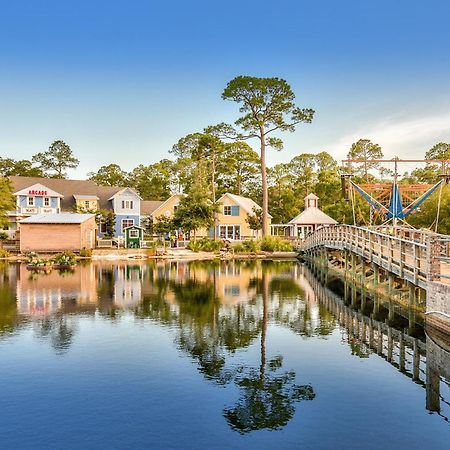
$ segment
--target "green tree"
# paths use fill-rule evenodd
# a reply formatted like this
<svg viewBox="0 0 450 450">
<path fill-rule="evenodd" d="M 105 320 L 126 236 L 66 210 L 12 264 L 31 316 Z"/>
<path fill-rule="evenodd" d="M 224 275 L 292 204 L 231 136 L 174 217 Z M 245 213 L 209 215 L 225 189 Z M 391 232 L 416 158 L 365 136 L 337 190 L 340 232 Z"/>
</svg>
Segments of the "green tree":
<svg viewBox="0 0 450 450">
<path fill-rule="evenodd" d="M 218 191 L 222 194 L 228 192 L 239 195 L 248 195 L 249 184 L 255 181 L 256 176 L 260 171 L 258 154 L 245 142 L 241 141 L 231 142 L 225 144 L 223 153 L 217 164 Z"/>
<path fill-rule="evenodd" d="M 171 183 L 173 175 L 174 163 L 168 159 L 164 159 L 148 166 L 140 165 L 131 171 L 129 175 L 129 184 L 138 191 L 141 197 L 145 200 L 166 200 L 171 194 Z"/>
<path fill-rule="evenodd" d="M 96 222 L 99 227 L 102 225 L 104 226 L 104 238 L 111 238 L 115 236 L 116 217 L 115 213 L 111 210 L 103 209 L 99 209 L 101 210 L 95 211 L 96 217 Z"/>
<path fill-rule="evenodd" d="M 375 162 L 371 162 L 368 160 L 380 159 L 384 156 L 381 147 L 377 144 L 373 143 L 368 139 L 361 139 L 354 143 L 353 143 L 349 152 L 348 151 L 347 159 L 359 159 L 364 160 L 361 167 L 357 168 L 355 172 L 362 175 L 365 178 L 366 182 L 370 182 L 369 171 L 372 169 L 379 167 L 379 164 Z"/>
<path fill-rule="evenodd" d="M 153 226 L 153 231 L 158 235 L 163 235 L 167 233 L 170 233 L 176 230 L 176 225 L 175 227 L 174 221 L 172 217 L 162 216 L 160 216 L 154 221 Z"/>
<path fill-rule="evenodd" d="M 110 164 L 101 166 L 97 172 L 89 172 L 87 175 L 89 180 L 93 181 L 99 185 L 104 186 L 113 186 L 124 187 L 128 186 L 128 176 L 127 172 L 123 171 L 118 164 Z"/>
<path fill-rule="evenodd" d="M 10 183 L 8 179 L 4 177 L 0 177 L 0 228 L 6 227 L 9 223 L 9 219 L 7 213 L 15 209 L 15 200 L 12 194 L 12 189 Z"/>
<path fill-rule="evenodd" d="M 411 174 L 415 181 L 427 183 L 436 183 L 440 174 L 449 172 L 450 164 L 448 163 L 427 163 L 425 167 L 416 169 Z M 430 160 L 450 160 L 450 144 L 442 142 L 436 144 L 426 152 L 425 159 Z"/>
<path fill-rule="evenodd" d="M 33 166 L 31 161 L 27 160 L 15 160 L 11 158 L 0 158 L 0 176 L 6 176 L 4 177 L 15 176 L 40 177 L 43 177 L 44 175 L 41 169 Z"/>
<path fill-rule="evenodd" d="M 39 164 L 39 168 L 47 175 L 54 178 L 66 178 L 68 169 L 73 169 L 79 166 L 79 160 L 74 156 L 72 151 L 68 144 L 61 140 L 57 140 L 52 143 L 47 151 L 36 154 L 32 158 L 33 163 Z"/>
<path fill-rule="evenodd" d="M 238 76 L 228 83 L 222 94 L 223 100 L 232 100 L 240 104 L 240 111 L 243 115 L 234 124 L 244 132 L 238 135 L 239 139 L 255 138 L 259 140 L 262 188 L 263 228 L 263 237 L 269 233 L 268 189 L 266 163 L 266 147 L 272 147 L 282 150 L 282 142 L 280 138 L 272 137 L 272 133 L 279 131 L 294 131 L 297 124 L 301 122 L 310 123 L 315 112 L 311 109 L 301 109 L 294 104 L 295 96 L 290 86 L 285 80 L 278 78 L 261 78 L 246 76 Z"/>
<path fill-rule="evenodd" d="M 211 195 L 208 188 L 208 184 L 205 182 L 204 169 L 204 163 L 200 162 L 193 175 L 194 177 L 192 184 L 186 196 L 182 197 L 174 216 L 174 223 L 176 227 L 187 232 L 193 232 L 195 240 L 196 231 L 202 228 L 209 228 L 214 222 L 215 214 L 217 210 L 217 206 L 210 200 Z"/>
<path fill-rule="evenodd" d="M 257 231 L 262 229 L 262 209 L 253 207 L 251 215 L 248 215 L 246 220 L 248 224 L 250 229 L 253 230 Z"/>
</svg>

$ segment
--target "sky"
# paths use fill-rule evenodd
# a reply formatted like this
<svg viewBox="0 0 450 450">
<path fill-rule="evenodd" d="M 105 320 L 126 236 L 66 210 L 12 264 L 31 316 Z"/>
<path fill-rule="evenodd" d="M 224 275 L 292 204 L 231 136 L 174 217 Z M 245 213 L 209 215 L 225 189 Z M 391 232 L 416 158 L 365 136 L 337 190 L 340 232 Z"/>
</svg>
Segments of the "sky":
<svg viewBox="0 0 450 450">
<path fill-rule="evenodd" d="M 370 2 L 358 0 L 199 1 L 105 0 L 22 0 L 0 1 L 0 157 L 28 158 L 40 151 L 45 151 L 54 140 L 61 139 L 68 143 L 81 162 L 77 169 L 69 172 L 70 177 L 81 178 L 105 164 L 117 163 L 126 171 L 140 164 L 150 164 L 169 156 L 169 150 L 182 136 L 219 122 L 231 123 L 239 117 L 238 104 L 221 99 L 221 94 L 228 81 L 239 75 L 285 78 L 295 91 L 298 106 L 316 110 L 313 124 L 300 124 L 294 133 L 283 133 L 284 151 L 270 150 L 268 164 L 288 161 L 298 153 L 328 151 L 338 160 L 345 157 L 352 143 L 365 137 L 381 145 L 386 157 L 420 157 L 437 142 L 450 140 L 450 1 L 380 0 Z M 256 148 L 258 142 L 248 142 Z"/>
</svg>

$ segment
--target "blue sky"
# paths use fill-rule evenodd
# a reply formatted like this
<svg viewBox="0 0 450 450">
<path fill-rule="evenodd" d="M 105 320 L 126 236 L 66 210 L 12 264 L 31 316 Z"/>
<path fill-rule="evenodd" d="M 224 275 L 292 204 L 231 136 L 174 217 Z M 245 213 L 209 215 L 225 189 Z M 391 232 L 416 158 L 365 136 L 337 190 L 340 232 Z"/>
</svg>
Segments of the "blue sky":
<svg viewBox="0 0 450 450">
<path fill-rule="evenodd" d="M 300 126 L 294 134 L 284 134 L 285 150 L 269 154 L 269 164 L 287 161 L 300 152 L 330 151 L 337 159 L 344 157 L 352 142 L 366 137 L 381 144 L 387 156 L 420 156 L 437 141 L 450 141 L 450 2 L 444 0 L 423 2 L 396 0 L 371 2 L 351 0 L 283 1 L 174 1 L 170 2 L 95 0 L 86 1 L 0 0 L 0 157 L 26 158 L 45 149 L 55 139 L 65 139 L 81 161 L 80 167 L 69 175 L 81 178 L 104 163 L 117 162 L 127 171 L 140 163 L 148 164 L 168 156 L 168 150 L 181 136 L 217 122 L 232 122 L 238 115 L 238 105 L 221 100 L 221 93 L 227 82 L 237 75 L 278 76 L 286 79 L 294 89 L 299 106 L 315 108 L 316 116 L 313 124 Z"/>
</svg>

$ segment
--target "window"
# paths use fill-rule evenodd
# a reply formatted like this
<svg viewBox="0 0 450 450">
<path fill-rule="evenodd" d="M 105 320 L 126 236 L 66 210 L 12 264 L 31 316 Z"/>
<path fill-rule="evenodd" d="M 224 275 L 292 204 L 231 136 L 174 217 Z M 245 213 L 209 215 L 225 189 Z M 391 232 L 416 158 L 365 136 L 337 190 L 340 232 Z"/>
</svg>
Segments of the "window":
<svg viewBox="0 0 450 450">
<path fill-rule="evenodd" d="M 220 226 L 219 227 L 219 234 L 221 239 L 235 240 L 239 240 L 241 239 L 240 230 L 240 225 L 222 225 Z"/>
<path fill-rule="evenodd" d="M 238 205 L 224 205 L 223 210 L 223 214 L 226 216 L 239 216 L 240 210 Z"/>
<path fill-rule="evenodd" d="M 224 295 L 236 297 L 240 295 L 240 286 L 238 285 L 225 285 L 224 288 Z"/>
<path fill-rule="evenodd" d="M 101 222 L 100 225 L 100 233 L 105 234 L 106 234 L 108 230 L 107 229 L 107 224 L 105 222 Z"/>
<path fill-rule="evenodd" d="M 139 230 L 130 230 L 129 233 L 129 237 L 132 238 L 139 238 Z"/>
<path fill-rule="evenodd" d="M 134 220 L 132 219 L 123 219 L 122 222 L 122 232 L 127 228 L 133 226 L 134 224 Z"/>
<path fill-rule="evenodd" d="M 30 206 L 35 206 L 35 197 L 28 197 L 27 200 L 27 205 Z"/>
<path fill-rule="evenodd" d="M 89 210 L 90 208 L 90 200 L 89 202 L 88 200 L 84 202 L 84 206 L 86 210 Z"/>
<path fill-rule="evenodd" d="M 50 207 L 50 198 L 48 197 L 44 197 L 43 199 L 43 203 L 44 207 Z"/>
<path fill-rule="evenodd" d="M 122 203 L 122 209 L 133 209 L 133 201 L 129 200 L 123 200 Z"/>
</svg>

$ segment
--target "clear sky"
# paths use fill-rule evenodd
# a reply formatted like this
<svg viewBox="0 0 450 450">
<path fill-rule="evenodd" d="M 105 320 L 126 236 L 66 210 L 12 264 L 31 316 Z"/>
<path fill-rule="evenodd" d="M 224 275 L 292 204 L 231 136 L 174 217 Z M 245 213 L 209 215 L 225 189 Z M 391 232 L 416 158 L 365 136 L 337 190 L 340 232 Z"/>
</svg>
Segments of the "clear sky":
<svg viewBox="0 0 450 450">
<path fill-rule="evenodd" d="M 46 149 L 53 140 L 64 139 L 81 161 L 80 168 L 69 174 L 82 179 L 87 172 L 107 163 L 117 162 L 127 171 L 140 163 L 149 164 L 169 155 L 168 150 L 180 137 L 214 123 L 233 121 L 238 115 L 238 105 L 221 100 L 221 93 L 227 82 L 237 75 L 278 76 L 286 79 L 294 89 L 299 106 L 315 108 L 317 114 L 312 125 L 300 125 L 295 133 L 284 135 L 285 149 L 280 153 L 272 151 L 268 158 L 270 164 L 287 161 L 299 153 L 326 150 L 341 160 L 356 139 L 368 138 L 382 145 L 386 156 L 420 156 L 437 141 L 450 141 L 450 2 L 446 0 L 387 0 L 367 1 L 355 0 L 229 1 L 75 0 L 0 0 L 0 157 L 29 158 L 35 153 Z"/>
</svg>

